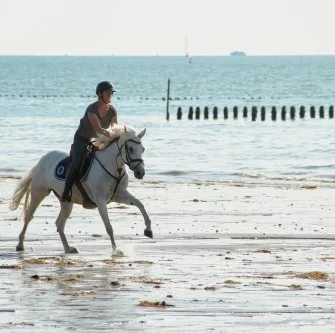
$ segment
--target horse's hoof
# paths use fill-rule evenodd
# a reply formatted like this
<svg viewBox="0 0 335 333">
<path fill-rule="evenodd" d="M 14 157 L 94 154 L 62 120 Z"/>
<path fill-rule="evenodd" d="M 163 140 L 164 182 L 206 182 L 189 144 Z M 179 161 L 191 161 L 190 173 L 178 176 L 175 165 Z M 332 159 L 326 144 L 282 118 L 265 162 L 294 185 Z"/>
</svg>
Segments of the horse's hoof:
<svg viewBox="0 0 335 333">
<path fill-rule="evenodd" d="M 22 246 L 18 246 L 20 245 L 16 246 L 16 251 L 20 252 L 24 251 L 24 247 Z"/>
<path fill-rule="evenodd" d="M 114 250 L 113 249 L 112 256 L 113 257 L 124 257 L 124 255 L 123 251 L 122 251 L 118 249 Z"/>
<path fill-rule="evenodd" d="M 145 229 L 144 231 L 144 235 L 150 238 L 153 238 L 153 234 L 152 230 Z"/>
<path fill-rule="evenodd" d="M 78 254 L 79 253 L 78 249 L 74 247 L 70 247 L 66 252 L 66 253 L 73 254 Z"/>
</svg>

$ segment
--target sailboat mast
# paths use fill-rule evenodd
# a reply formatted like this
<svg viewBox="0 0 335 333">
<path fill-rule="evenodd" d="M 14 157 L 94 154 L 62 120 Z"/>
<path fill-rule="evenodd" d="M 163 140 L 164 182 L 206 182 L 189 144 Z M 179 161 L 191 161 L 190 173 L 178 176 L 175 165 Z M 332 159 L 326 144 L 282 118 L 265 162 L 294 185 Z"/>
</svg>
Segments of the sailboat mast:
<svg viewBox="0 0 335 333">
<path fill-rule="evenodd" d="M 185 37 L 185 56 L 188 57 L 189 57 L 188 44 L 188 37 Z"/>
</svg>

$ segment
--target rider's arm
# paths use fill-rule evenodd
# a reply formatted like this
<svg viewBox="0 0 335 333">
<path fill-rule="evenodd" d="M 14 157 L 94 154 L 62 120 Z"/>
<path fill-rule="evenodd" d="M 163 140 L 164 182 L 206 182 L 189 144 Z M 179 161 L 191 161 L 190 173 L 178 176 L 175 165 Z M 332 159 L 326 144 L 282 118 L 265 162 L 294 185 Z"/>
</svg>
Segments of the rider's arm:
<svg viewBox="0 0 335 333">
<path fill-rule="evenodd" d="M 93 128 L 93 129 L 96 133 L 107 137 L 110 138 L 112 137 L 109 131 L 106 130 L 102 128 L 100 122 L 98 118 L 94 113 L 90 112 L 88 112 L 88 118 Z"/>
<path fill-rule="evenodd" d="M 118 124 L 117 115 L 116 115 L 112 117 L 111 121 L 111 125 L 116 124 Z"/>
</svg>

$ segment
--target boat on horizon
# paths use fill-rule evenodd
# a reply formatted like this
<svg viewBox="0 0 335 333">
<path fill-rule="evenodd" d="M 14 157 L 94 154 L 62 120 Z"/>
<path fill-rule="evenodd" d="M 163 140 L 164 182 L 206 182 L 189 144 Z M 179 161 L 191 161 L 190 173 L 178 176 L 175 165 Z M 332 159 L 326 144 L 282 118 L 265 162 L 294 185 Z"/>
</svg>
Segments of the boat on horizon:
<svg viewBox="0 0 335 333">
<path fill-rule="evenodd" d="M 234 51 L 229 54 L 232 56 L 246 56 L 246 53 L 242 51 Z"/>
</svg>

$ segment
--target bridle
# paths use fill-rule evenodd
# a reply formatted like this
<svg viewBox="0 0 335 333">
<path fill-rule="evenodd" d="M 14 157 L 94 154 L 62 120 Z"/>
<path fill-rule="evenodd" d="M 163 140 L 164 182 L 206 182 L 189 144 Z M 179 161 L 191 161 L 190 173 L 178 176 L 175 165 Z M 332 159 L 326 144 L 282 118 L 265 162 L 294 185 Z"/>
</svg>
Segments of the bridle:
<svg viewBox="0 0 335 333">
<path fill-rule="evenodd" d="M 138 166 L 141 162 L 144 166 L 144 160 L 142 159 L 132 159 L 129 152 L 128 145 L 128 141 L 138 144 L 142 143 L 133 139 L 129 139 L 124 142 L 120 147 L 119 144 L 119 137 L 116 141 L 118 151 L 115 162 L 117 167 L 118 173 L 118 177 L 114 176 L 111 172 L 110 173 L 94 153 L 94 157 L 102 168 L 111 178 L 115 179 L 117 183 L 116 184 L 112 195 L 108 202 L 110 202 L 113 198 L 120 183 L 122 179 L 126 173 L 126 171 L 125 170 L 122 174 L 122 167 L 119 167 L 118 162 L 118 157 L 121 156 L 123 162 L 128 166 L 130 170 L 134 171 Z M 124 159 L 122 155 L 122 148 L 124 147 L 126 155 L 126 162 Z M 131 165 L 135 162 L 139 162 L 132 169 Z M 109 145 L 104 148 L 104 149 L 111 145 L 114 141 L 112 141 Z"/>
<path fill-rule="evenodd" d="M 133 139 L 127 139 L 120 147 L 119 144 L 119 140 L 117 140 L 117 145 L 119 152 L 117 156 L 121 156 L 122 159 L 125 164 L 133 171 L 137 168 L 138 165 L 142 163 L 144 166 L 144 160 L 142 159 L 132 159 L 129 152 L 128 146 L 128 142 L 132 142 L 137 144 L 141 144 L 141 142 Z M 122 155 L 122 151 L 123 145 L 125 148 L 126 158 L 126 162 L 124 159 Z M 138 162 L 132 169 L 131 165 L 135 162 Z"/>
</svg>

